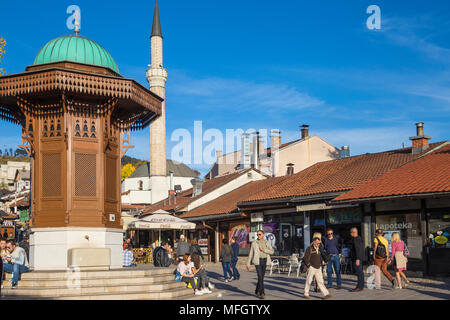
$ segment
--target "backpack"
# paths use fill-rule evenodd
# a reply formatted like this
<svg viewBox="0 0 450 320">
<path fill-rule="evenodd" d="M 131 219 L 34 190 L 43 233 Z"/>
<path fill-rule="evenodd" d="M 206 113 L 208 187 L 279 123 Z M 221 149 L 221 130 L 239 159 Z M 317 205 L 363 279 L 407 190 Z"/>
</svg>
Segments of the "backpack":
<svg viewBox="0 0 450 320">
<path fill-rule="evenodd" d="M 306 263 L 305 261 L 305 257 L 309 248 L 307 248 L 307 249 L 302 259 L 301 258 L 300 272 L 302 273 L 306 273 L 308 271 L 309 267 Z"/>
<path fill-rule="evenodd" d="M 377 257 L 382 258 L 386 258 L 387 256 L 386 248 L 384 244 L 382 243 L 378 237 L 376 237 L 376 238 L 378 242 L 377 248 L 375 253 Z"/>
<path fill-rule="evenodd" d="M 161 247 L 157 247 L 154 252 L 153 257 L 154 266 L 157 267 L 168 267 L 170 264 L 168 255 L 167 251 L 163 248 Z"/>
</svg>

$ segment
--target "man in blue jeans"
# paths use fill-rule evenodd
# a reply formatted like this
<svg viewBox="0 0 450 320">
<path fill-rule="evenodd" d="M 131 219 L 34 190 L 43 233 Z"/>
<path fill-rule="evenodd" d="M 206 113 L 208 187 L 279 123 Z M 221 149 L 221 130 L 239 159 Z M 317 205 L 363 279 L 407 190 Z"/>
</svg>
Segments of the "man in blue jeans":
<svg viewBox="0 0 450 320">
<path fill-rule="evenodd" d="M 12 289 L 17 289 L 17 284 L 20 278 L 20 274 L 24 273 L 29 271 L 29 267 L 27 258 L 26 253 L 24 249 L 16 246 L 15 240 L 11 239 L 7 241 L 7 245 L 6 247 L 9 253 L 6 257 L 6 262 L 3 266 L 3 272 L 12 273 Z"/>
<path fill-rule="evenodd" d="M 232 252 L 231 267 L 233 271 L 233 276 L 234 280 L 239 280 L 240 278 L 240 274 L 238 270 L 237 271 L 237 266 L 239 251 L 239 247 L 238 243 L 236 243 L 237 238 L 234 236 L 233 235 L 231 242 L 232 242 L 231 246 Z"/>
<path fill-rule="evenodd" d="M 329 258 L 327 266 L 327 271 L 328 283 L 327 288 L 332 288 L 332 278 L 333 268 L 336 275 L 337 285 L 337 289 L 341 289 L 342 284 L 340 270 L 340 258 L 339 254 L 341 253 L 341 244 L 340 237 L 337 235 L 335 236 L 333 231 L 330 227 L 327 231 L 327 237 L 325 240 L 325 244 L 324 248 L 326 253 Z"/>
</svg>

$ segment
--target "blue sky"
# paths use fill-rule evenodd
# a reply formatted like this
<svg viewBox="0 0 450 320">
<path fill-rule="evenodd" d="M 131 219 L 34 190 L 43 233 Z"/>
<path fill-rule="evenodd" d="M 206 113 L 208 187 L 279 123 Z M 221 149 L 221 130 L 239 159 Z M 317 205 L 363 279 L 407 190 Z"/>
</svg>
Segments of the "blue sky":
<svg viewBox="0 0 450 320">
<path fill-rule="evenodd" d="M 216 128 L 224 132 L 228 129 L 280 129 L 283 143 L 299 137 L 299 125 L 306 123 L 311 126 L 310 133 L 318 135 L 336 146 L 349 145 L 352 155 L 386 150 L 410 145 L 409 137 L 415 134 L 414 122 L 424 121 L 426 134 L 436 141 L 449 140 L 450 133 L 450 2 L 444 1 L 357 0 L 353 1 L 259 0 L 195 0 L 160 0 L 159 4 L 164 38 L 164 64 L 169 74 L 166 90 L 168 156 L 175 143 L 170 141 L 171 133 L 180 127 L 193 131 L 194 121 L 203 120 L 203 129 Z M 132 78 L 146 86 L 145 72 L 150 60 L 150 36 L 154 2 L 150 1 L 75 1 L 2 2 L 2 18 L 0 22 L 0 35 L 7 39 L 6 55 L 0 65 L 9 73 L 23 72 L 46 42 L 61 35 L 71 33 L 66 26 L 66 8 L 72 4 L 80 5 L 82 12 L 81 34 L 100 43 L 113 55 L 123 76 Z M 20 127 L 2 121 L 0 129 L 0 148 L 17 146 L 20 142 Z M 149 159 L 148 129 L 131 136 L 135 147 L 128 155 Z M 374 4 L 381 8 L 381 30 L 367 30 L 367 7 Z M 193 166 L 204 173 L 210 166 L 203 164 Z"/>
</svg>

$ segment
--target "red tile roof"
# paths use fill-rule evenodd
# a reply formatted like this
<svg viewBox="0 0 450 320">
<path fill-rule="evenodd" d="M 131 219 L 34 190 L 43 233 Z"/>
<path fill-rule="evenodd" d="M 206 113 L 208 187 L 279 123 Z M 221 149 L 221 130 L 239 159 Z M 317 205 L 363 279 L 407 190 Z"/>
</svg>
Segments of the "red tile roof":
<svg viewBox="0 0 450 320">
<path fill-rule="evenodd" d="M 405 195 L 431 193 L 442 192 L 450 192 L 450 143 L 441 148 L 423 156 L 396 169 L 390 171 L 382 175 L 378 179 L 367 182 L 352 190 L 335 198 L 333 201 L 346 201 L 360 199 L 374 198 Z"/>
<path fill-rule="evenodd" d="M 121 205 L 121 209 L 124 210 L 135 210 L 144 209 L 150 206 L 148 205 L 142 205 L 132 204 L 122 203 Z"/>
<path fill-rule="evenodd" d="M 175 211 L 185 206 L 191 202 L 191 201 L 196 200 L 214 190 L 235 179 L 250 170 L 246 170 L 237 172 L 227 175 L 214 178 L 210 180 L 205 181 L 202 186 L 202 193 L 196 197 L 192 197 L 193 192 L 193 188 L 183 191 L 176 196 L 176 204 L 174 200 L 171 200 L 170 205 L 168 198 L 165 199 L 149 207 L 142 215 L 143 216 L 150 214 L 156 210 Z"/>
<path fill-rule="evenodd" d="M 367 154 L 317 163 L 310 167 L 295 174 L 282 182 L 267 188 L 250 196 L 245 202 L 311 195 L 350 190 L 368 181 L 376 179 L 388 171 L 399 167 L 415 159 L 420 155 L 413 155 L 410 148 L 405 148 L 384 152 L 371 154 Z M 436 147 L 443 142 L 430 144 L 429 150 Z"/>
<path fill-rule="evenodd" d="M 273 186 L 284 181 L 287 177 L 280 177 L 276 178 L 272 178 L 255 181 L 249 183 L 224 195 L 201 206 L 196 208 L 181 216 L 183 218 L 188 218 L 224 214 L 231 213 L 237 210 L 237 203 L 238 203 L 247 199 L 253 194 L 261 191 L 270 186 Z"/>
</svg>

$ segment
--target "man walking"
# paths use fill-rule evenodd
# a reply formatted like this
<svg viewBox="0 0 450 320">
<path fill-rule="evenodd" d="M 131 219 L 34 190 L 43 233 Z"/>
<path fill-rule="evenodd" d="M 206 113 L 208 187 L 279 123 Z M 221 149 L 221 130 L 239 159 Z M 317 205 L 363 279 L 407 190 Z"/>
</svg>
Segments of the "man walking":
<svg viewBox="0 0 450 320">
<path fill-rule="evenodd" d="M 390 262 L 389 255 L 389 244 L 387 239 L 383 235 L 383 229 L 376 229 L 376 236 L 374 239 L 374 248 L 373 252 L 374 264 L 380 269 L 377 269 L 375 274 L 376 276 L 376 285 L 377 289 L 381 289 L 381 278 L 379 270 L 383 271 L 382 272 L 391 283 L 393 288 L 395 287 L 394 277 L 388 272 L 387 267 Z"/>
<path fill-rule="evenodd" d="M 3 272 L 12 273 L 12 289 L 17 289 L 17 284 L 19 280 L 21 274 L 29 271 L 28 260 L 24 249 L 16 246 L 15 240 L 11 239 L 7 241 L 7 249 L 9 254 L 6 258 L 7 263 L 3 265 Z"/>
<path fill-rule="evenodd" d="M 324 285 L 323 275 L 321 267 L 323 261 L 319 246 L 320 246 L 321 240 L 319 237 L 314 237 L 311 245 L 307 249 L 304 256 L 304 263 L 308 268 L 304 295 L 305 299 L 310 299 L 309 292 L 311 283 L 315 277 L 315 279 L 318 287 L 322 293 L 325 300 L 331 297 L 328 290 Z"/>
<path fill-rule="evenodd" d="M 352 289 L 351 292 L 361 292 L 364 288 L 364 277 L 363 268 L 362 264 L 364 255 L 364 250 L 363 243 L 361 238 L 358 234 L 358 229 L 354 226 L 350 231 L 352 239 L 352 244 L 351 251 L 352 255 L 352 260 L 357 277 L 357 284 L 356 288 Z"/>
<path fill-rule="evenodd" d="M 266 266 L 271 263 L 270 256 L 274 251 L 270 244 L 264 237 L 264 233 L 261 229 L 257 233 L 257 240 L 252 243 L 249 255 L 247 262 L 247 270 L 250 270 L 250 264 L 256 265 L 255 266 L 257 273 L 258 280 L 256 288 L 255 293 L 260 299 L 265 299 L 264 284 L 264 277 L 266 270 Z"/>
<path fill-rule="evenodd" d="M 341 289 L 342 284 L 340 270 L 340 263 L 341 243 L 339 235 L 334 236 L 334 232 L 330 227 L 327 231 L 327 237 L 325 240 L 325 251 L 328 257 L 327 271 L 328 285 L 327 287 L 330 288 L 332 287 L 332 278 L 333 268 L 336 275 L 337 289 Z"/>
<path fill-rule="evenodd" d="M 238 257 L 239 253 L 239 246 L 236 242 L 237 238 L 236 236 L 233 236 L 231 240 L 232 244 L 231 243 L 232 254 L 231 265 L 233 272 L 233 276 L 234 280 L 239 280 L 240 276 L 240 274 L 237 268 Z"/>
</svg>

